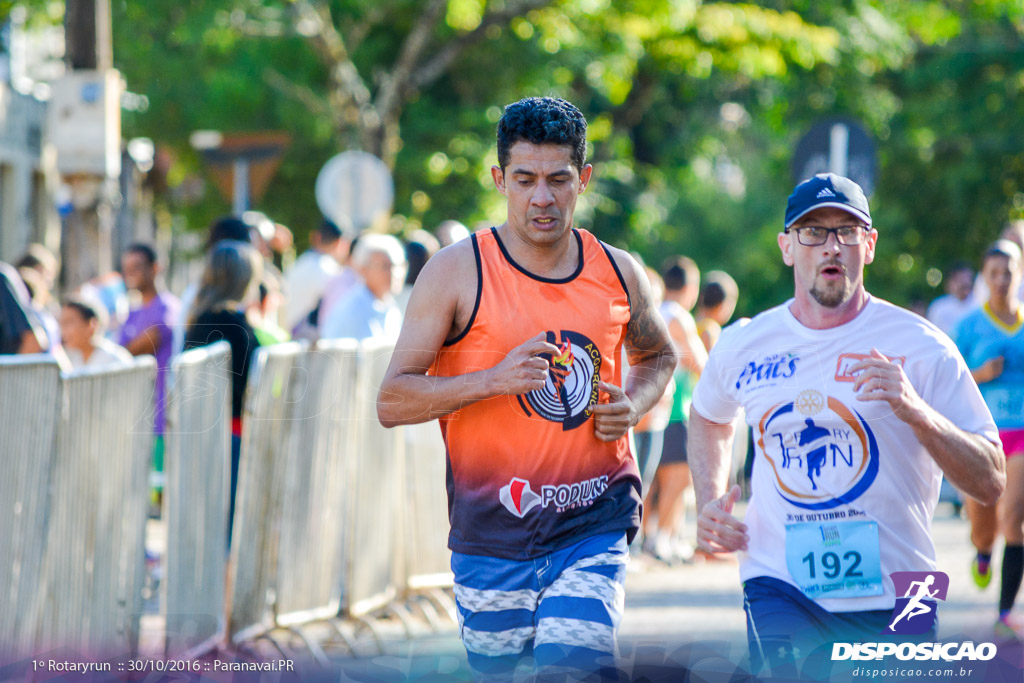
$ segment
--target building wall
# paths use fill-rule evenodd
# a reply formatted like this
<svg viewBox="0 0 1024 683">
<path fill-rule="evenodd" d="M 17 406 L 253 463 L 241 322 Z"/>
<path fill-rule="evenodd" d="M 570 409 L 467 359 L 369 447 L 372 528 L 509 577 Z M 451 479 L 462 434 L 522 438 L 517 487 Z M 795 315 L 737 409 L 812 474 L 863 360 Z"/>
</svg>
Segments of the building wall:
<svg viewBox="0 0 1024 683">
<path fill-rule="evenodd" d="M 33 97 L 15 92 L 5 83 L 0 82 L 0 260 L 9 262 L 18 259 L 30 242 L 40 242 L 55 252 L 60 248 L 60 225 L 53 199 L 57 184 L 57 178 L 54 155 L 44 147 L 43 134 L 46 118 L 46 104 Z"/>
</svg>

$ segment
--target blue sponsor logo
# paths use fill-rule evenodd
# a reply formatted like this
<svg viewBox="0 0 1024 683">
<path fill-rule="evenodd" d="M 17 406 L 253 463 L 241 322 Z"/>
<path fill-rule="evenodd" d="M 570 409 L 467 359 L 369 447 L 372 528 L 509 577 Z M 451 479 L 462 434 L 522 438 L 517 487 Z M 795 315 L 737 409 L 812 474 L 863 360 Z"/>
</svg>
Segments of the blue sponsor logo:
<svg viewBox="0 0 1024 683">
<path fill-rule="evenodd" d="M 738 390 L 744 385 L 748 386 L 752 383 L 760 383 L 772 380 L 791 378 L 796 372 L 799 357 L 791 353 L 774 354 L 763 359 L 760 363 L 749 361 L 740 374 L 735 386 Z"/>
</svg>

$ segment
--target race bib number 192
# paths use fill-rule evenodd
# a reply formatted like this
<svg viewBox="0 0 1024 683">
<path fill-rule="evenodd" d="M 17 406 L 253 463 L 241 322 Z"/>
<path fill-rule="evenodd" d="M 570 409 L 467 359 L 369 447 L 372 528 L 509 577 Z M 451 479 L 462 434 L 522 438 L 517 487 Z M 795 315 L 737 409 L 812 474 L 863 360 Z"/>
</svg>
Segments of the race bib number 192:
<svg viewBox="0 0 1024 683">
<path fill-rule="evenodd" d="M 803 593 L 811 599 L 834 598 L 851 598 L 881 595 L 883 591 L 878 528 L 877 522 L 868 521 L 847 521 L 843 522 L 786 524 L 786 556 L 789 572 Z"/>
</svg>

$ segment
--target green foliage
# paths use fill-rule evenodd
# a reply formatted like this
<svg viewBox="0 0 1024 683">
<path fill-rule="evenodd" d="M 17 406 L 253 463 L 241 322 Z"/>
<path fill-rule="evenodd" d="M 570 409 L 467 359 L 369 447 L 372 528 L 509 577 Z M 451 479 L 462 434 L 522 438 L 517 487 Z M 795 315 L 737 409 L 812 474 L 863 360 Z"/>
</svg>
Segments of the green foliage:
<svg viewBox="0 0 1024 683">
<path fill-rule="evenodd" d="M 687 253 L 705 270 L 723 268 L 737 277 L 742 293 L 738 314 L 751 314 L 792 295 L 792 279 L 775 246 L 786 197 L 793 186 L 789 159 L 801 135 L 822 117 L 845 115 L 859 119 L 879 143 L 880 175 L 871 205 L 881 234 L 878 257 L 867 272 L 871 290 L 902 304 L 939 293 L 925 280 L 929 270 L 978 253 L 1009 215 L 1024 215 L 1024 128 L 1020 96 L 1024 83 L 1024 10 L 1020 3 L 995 0 L 840 0 L 770 0 L 754 3 L 683 0 L 554 0 L 546 5 L 489 26 L 434 81 L 412 92 L 400 109 L 394 229 L 429 228 L 448 218 L 496 224 L 503 220 L 503 200 L 491 184 L 495 126 L 503 105 L 527 95 L 554 94 L 572 99 L 587 115 L 595 179 L 580 203 L 579 222 L 610 242 L 634 250 L 656 267 L 670 253 Z M 333 75 L 315 49 L 309 25 L 297 20 L 296 2 L 268 0 L 114 1 L 115 60 L 131 89 L 150 98 L 147 112 L 125 114 L 125 136 L 147 135 L 175 154 L 170 185 L 204 172 L 187 139 L 193 130 L 286 130 L 294 141 L 270 190 L 258 208 L 295 228 L 301 245 L 318 218 L 312 190 L 318 169 L 335 152 L 363 144 L 358 117 L 350 119 L 332 92 Z M 429 3 L 424 0 L 333 0 L 329 7 L 359 75 L 374 97 L 392 75 L 405 40 Z M 513 0 L 450 0 L 428 36 L 425 58 L 475 32 L 490 13 Z M 211 189 L 197 205 L 168 200 L 195 230 L 229 208 Z"/>
</svg>

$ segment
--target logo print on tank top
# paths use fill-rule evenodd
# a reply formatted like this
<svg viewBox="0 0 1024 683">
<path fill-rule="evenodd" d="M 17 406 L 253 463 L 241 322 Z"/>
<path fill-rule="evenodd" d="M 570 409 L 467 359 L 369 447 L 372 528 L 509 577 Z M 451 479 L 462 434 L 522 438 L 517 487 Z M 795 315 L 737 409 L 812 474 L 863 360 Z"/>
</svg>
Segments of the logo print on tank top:
<svg viewBox="0 0 1024 683">
<path fill-rule="evenodd" d="M 602 359 L 598 346 L 585 336 L 574 331 L 562 330 L 557 337 L 554 331 L 547 331 L 547 341 L 559 347 L 560 351 L 557 355 L 545 354 L 541 356 L 549 362 L 548 378 L 543 388 L 517 397 L 521 406 L 528 416 L 536 414 L 545 419 L 562 424 L 564 432 L 578 427 L 589 419 L 592 413 L 592 406 L 597 403 Z"/>
</svg>

